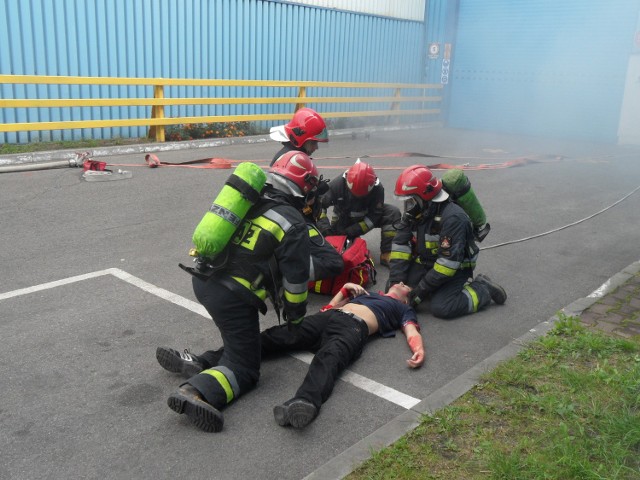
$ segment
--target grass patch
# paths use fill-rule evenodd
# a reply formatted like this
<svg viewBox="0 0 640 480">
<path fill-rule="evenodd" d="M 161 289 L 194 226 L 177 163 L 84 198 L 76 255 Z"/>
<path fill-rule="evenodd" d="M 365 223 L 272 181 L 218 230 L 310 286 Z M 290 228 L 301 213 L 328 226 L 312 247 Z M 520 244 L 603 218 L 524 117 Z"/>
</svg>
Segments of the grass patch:
<svg viewBox="0 0 640 480">
<path fill-rule="evenodd" d="M 576 319 L 563 317 L 547 336 L 541 338 L 482 378 L 478 385 L 450 405 L 423 419 L 420 426 L 393 445 L 374 454 L 372 458 L 347 477 L 351 480 L 370 479 L 640 479 L 640 342 L 610 337 L 584 329 Z"/>
</svg>

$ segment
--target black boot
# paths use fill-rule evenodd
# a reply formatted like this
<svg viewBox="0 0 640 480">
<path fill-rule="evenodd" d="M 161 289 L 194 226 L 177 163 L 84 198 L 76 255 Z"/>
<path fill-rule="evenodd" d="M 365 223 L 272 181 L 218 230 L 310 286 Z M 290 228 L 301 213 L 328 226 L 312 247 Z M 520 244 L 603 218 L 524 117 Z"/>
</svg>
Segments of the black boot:
<svg viewBox="0 0 640 480">
<path fill-rule="evenodd" d="M 169 397 L 167 402 L 169 407 L 176 412 L 180 414 L 185 414 L 193 424 L 206 432 L 218 432 L 222 430 L 224 421 L 222 413 L 205 401 L 197 390 L 189 384 L 185 384 Z"/>
<path fill-rule="evenodd" d="M 186 378 L 189 378 L 199 373 L 205 368 L 196 355 L 190 354 L 186 348 L 184 352 L 180 352 L 174 349 L 167 347 L 157 347 L 156 352 L 156 357 L 159 364 L 165 369 L 171 372 L 180 374 Z"/>
<path fill-rule="evenodd" d="M 497 304 L 501 305 L 505 303 L 507 298 L 506 292 L 501 286 L 494 282 L 488 277 L 482 274 L 479 274 L 475 276 L 474 280 L 483 285 L 487 288 L 490 294 L 492 300 Z"/>
<path fill-rule="evenodd" d="M 295 428 L 303 428 L 313 421 L 318 414 L 318 410 L 312 403 L 300 398 L 294 398 L 281 405 L 274 407 L 274 417 L 277 423 L 281 426 L 291 425 Z"/>
</svg>

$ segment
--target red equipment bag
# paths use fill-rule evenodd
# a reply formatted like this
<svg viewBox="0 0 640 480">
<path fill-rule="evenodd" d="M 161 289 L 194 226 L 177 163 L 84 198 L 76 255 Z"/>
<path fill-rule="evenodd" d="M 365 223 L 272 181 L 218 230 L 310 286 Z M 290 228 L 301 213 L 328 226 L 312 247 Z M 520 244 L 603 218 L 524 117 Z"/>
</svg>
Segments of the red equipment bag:
<svg viewBox="0 0 640 480">
<path fill-rule="evenodd" d="M 326 236 L 325 241 L 329 242 L 343 257 L 344 265 L 344 269 L 342 273 L 336 277 L 309 282 L 309 290 L 316 293 L 335 295 L 343 287 L 345 283 L 351 282 L 365 287 L 376 283 L 376 270 L 365 240 L 358 237 L 349 243 L 346 236 L 342 235 L 337 235 L 333 236 Z"/>
</svg>

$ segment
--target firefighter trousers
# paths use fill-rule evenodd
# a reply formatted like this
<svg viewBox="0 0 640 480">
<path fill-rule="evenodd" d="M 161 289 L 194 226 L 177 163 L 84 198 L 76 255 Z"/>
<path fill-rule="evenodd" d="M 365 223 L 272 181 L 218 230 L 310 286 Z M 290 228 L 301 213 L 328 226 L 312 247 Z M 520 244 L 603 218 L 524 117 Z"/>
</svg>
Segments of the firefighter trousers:
<svg viewBox="0 0 640 480">
<path fill-rule="evenodd" d="M 212 278 L 206 281 L 193 276 L 193 287 L 196 298 L 207 310 L 220 332 L 224 347 L 221 351 L 204 353 L 202 357 L 213 366 L 192 377 L 186 382 L 198 390 L 207 402 L 219 410 L 235 399 L 255 387 L 259 379 L 261 362 L 259 312 L 257 308 Z"/>
<path fill-rule="evenodd" d="M 452 319 L 479 311 L 491 303 L 491 296 L 486 286 L 474 281 L 468 282 L 473 275 L 473 269 L 465 269 L 457 271 L 453 277 L 434 291 L 428 299 L 430 312 L 436 317 L 443 319 Z M 414 263 L 410 272 L 408 281 L 410 286 L 415 287 L 426 271 L 422 265 Z"/>
</svg>

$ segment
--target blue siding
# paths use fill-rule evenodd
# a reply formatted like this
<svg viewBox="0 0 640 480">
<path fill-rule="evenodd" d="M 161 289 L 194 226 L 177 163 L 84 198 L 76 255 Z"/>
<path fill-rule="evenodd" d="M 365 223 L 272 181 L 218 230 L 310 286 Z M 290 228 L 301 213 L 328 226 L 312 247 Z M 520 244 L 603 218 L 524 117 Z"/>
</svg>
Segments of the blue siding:
<svg viewBox="0 0 640 480">
<path fill-rule="evenodd" d="M 0 57 L 0 73 L 85 76 L 348 81 L 396 82 L 417 83 L 422 81 L 423 23 L 263 0 L 66 0 L 0 0 L 0 38 L 4 53 Z M 0 93 L 4 98 L 82 98 L 94 96 L 152 97 L 152 88 L 140 86 L 3 86 Z M 55 110 L 43 109 L 0 109 L 0 122 L 90 119 L 100 112 L 101 118 L 150 117 L 149 107 L 96 107 Z M 42 140 L 144 136 L 146 128 L 124 128 L 0 134 L 0 142 L 25 142 Z M 165 90 L 165 96 L 273 96 L 296 95 L 295 89 L 274 89 L 270 92 L 247 87 L 172 87 Z M 294 106 L 225 106 L 182 106 L 166 108 L 166 116 L 266 113 L 291 113 Z M 320 111 L 337 107 L 318 105 Z"/>
<path fill-rule="evenodd" d="M 449 125 L 453 127 L 615 142 L 628 60 L 640 5 L 639 0 L 618 0 L 611 2 L 587 0 L 460 0 L 459 20 L 453 58 L 453 71 Z"/>
</svg>

